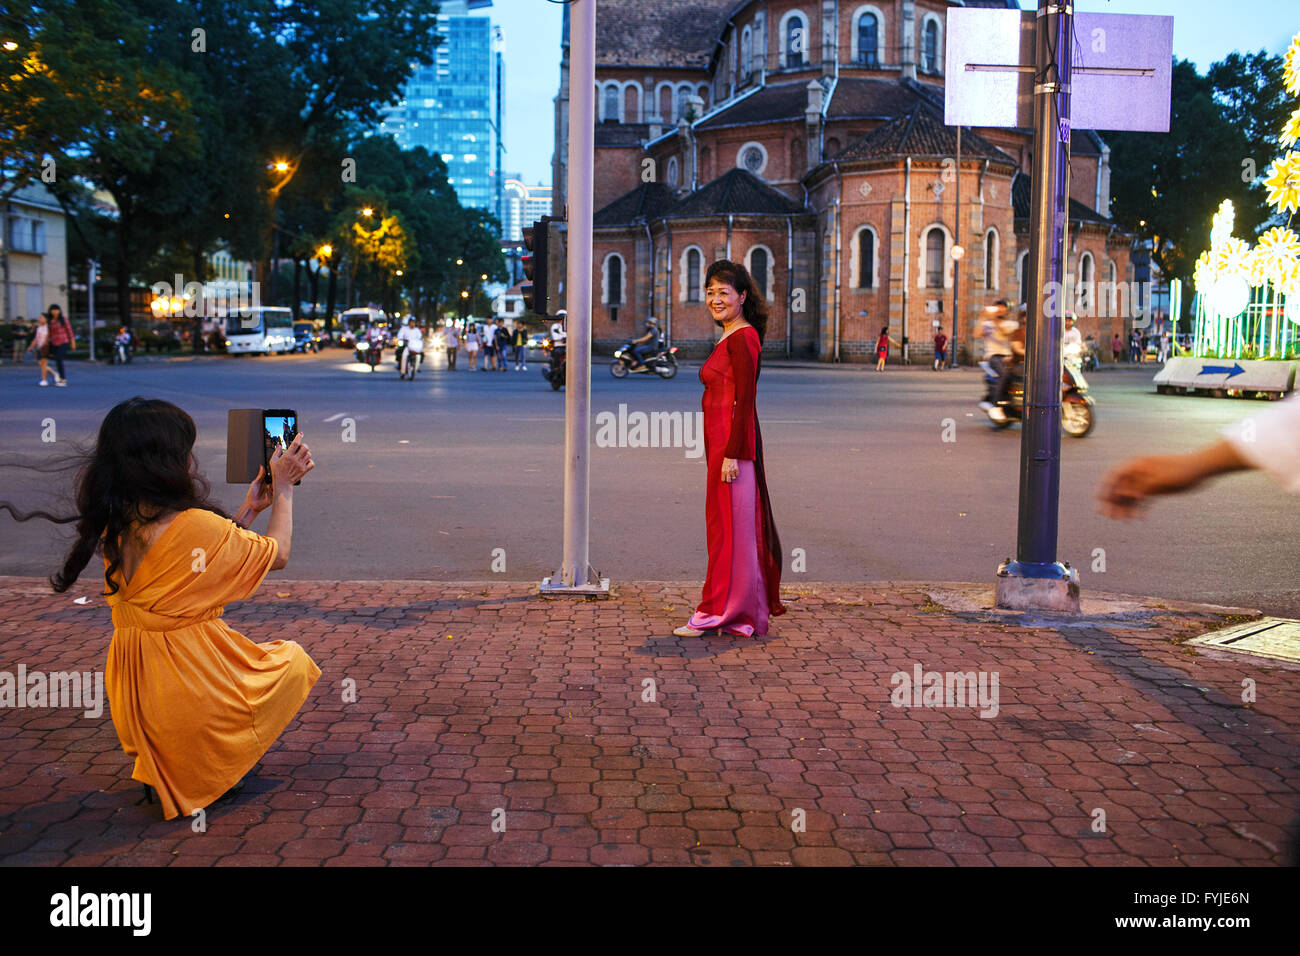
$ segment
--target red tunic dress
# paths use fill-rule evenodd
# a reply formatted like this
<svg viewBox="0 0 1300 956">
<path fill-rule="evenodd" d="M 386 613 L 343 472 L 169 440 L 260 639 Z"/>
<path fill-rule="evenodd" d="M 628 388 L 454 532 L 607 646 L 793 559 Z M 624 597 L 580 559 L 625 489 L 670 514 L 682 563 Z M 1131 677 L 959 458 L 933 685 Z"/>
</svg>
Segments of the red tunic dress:
<svg viewBox="0 0 1300 956">
<path fill-rule="evenodd" d="M 759 374 L 761 344 L 756 329 L 743 327 L 722 339 L 701 369 L 700 378 L 705 389 L 702 401 L 707 468 L 706 491 L 706 527 L 708 566 L 701 601 L 688 626 L 701 630 L 720 629 L 748 636 L 766 634 L 768 618 L 786 612 L 778 596 L 783 553 L 771 513 L 763 464 L 761 435 L 755 407 L 756 382 Z M 721 481 L 722 459 L 736 459 L 741 473 L 733 483 Z"/>
</svg>

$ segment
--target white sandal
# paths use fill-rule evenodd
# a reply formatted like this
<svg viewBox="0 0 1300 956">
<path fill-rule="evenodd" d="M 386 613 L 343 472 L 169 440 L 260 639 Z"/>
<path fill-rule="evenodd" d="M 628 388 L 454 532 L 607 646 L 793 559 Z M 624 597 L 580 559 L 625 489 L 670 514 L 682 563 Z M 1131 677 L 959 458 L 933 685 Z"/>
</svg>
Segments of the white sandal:
<svg viewBox="0 0 1300 956">
<path fill-rule="evenodd" d="M 697 638 L 714 632 L 711 631 L 703 631 L 695 629 L 686 624 L 677 628 L 672 632 L 674 636 L 689 638 Z"/>
</svg>

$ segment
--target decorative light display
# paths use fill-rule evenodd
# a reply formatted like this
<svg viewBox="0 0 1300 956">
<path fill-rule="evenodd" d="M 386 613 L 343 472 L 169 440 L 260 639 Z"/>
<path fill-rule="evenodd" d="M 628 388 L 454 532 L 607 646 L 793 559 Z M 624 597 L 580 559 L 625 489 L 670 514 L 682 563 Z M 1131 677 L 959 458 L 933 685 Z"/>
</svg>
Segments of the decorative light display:
<svg viewBox="0 0 1300 956">
<path fill-rule="evenodd" d="M 1288 218 L 1288 227 L 1273 227 L 1261 235 L 1254 246 L 1232 234 L 1236 215 L 1230 200 L 1224 200 L 1212 220 L 1210 249 L 1198 256 L 1192 278 L 1196 289 L 1194 357 L 1281 359 L 1293 358 L 1300 354 L 1300 238 L 1289 226 L 1290 217 L 1300 209 L 1300 153 L 1290 148 L 1300 140 L 1300 108 L 1296 109 L 1284 125 L 1279 141 L 1289 152 L 1272 164 L 1263 180 L 1269 203 Z M 1300 32 L 1293 38 L 1284 58 L 1284 82 L 1289 95 L 1300 97 Z"/>
</svg>

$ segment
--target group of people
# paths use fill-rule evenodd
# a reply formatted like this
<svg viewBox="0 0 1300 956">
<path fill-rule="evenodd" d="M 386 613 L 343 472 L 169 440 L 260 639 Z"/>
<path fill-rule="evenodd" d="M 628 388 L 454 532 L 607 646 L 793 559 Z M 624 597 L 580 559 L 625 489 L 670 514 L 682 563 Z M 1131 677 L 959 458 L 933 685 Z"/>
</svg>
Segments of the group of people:
<svg viewBox="0 0 1300 956">
<path fill-rule="evenodd" d="M 1111 341 L 1111 349 L 1114 361 L 1118 362 L 1127 361 L 1131 363 L 1141 362 L 1150 344 L 1154 342 L 1157 349 L 1157 361 L 1163 363 L 1169 360 L 1173 343 L 1169 330 L 1166 329 L 1157 334 L 1144 335 L 1137 330 L 1130 331 L 1126 350 L 1123 340 L 1118 332 L 1113 335 Z"/>
<path fill-rule="evenodd" d="M 517 371 L 526 371 L 528 330 L 516 319 L 508 326 L 503 318 L 425 329 L 414 316 L 408 316 L 405 323 L 391 339 L 403 347 L 403 371 L 408 356 L 430 350 L 445 352 L 448 371 L 457 369 L 459 350 L 464 349 L 469 370 L 478 371 L 480 351 L 483 356 L 482 371 L 507 371 L 512 366 Z M 363 335 L 372 347 L 385 344 L 390 337 L 383 325 L 371 324 Z"/>
<path fill-rule="evenodd" d="M 20 365 L 28 356 L 35 358 L 40 376 L 37 385 L 49 387 L 51 376 L 55 386 L 67 386 L 65 362 L 68 353 L 76 347 L 75 333 L 71 324 L 59 305 L 52 304 L 31 323 L 26 323 L 20 316 L 15 323 L 21 330 L 26 325 L 25 334 L 21 331 L 14 336 L 12 361 Z M 52 377 L 49 367 L 50 358 L 54 360 L 55 367 Z"/>
</svg>

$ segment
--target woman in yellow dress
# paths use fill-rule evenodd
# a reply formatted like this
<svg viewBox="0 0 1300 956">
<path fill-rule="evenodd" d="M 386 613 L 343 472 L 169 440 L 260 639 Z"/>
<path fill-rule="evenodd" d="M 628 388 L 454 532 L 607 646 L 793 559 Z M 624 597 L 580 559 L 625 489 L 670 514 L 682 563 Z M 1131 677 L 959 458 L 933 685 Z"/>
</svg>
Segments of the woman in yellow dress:
<svg viewBox="0 0 1300 956">
<path fill-rule="evenodd" d="M 257 644 L 227 626 L 221 618 L 225 604 L 251 597 L 269 571 L 284 568 L 291 552 L 293 483 L 315 467 L 301 433 L 288 448 L 278 447 L 271 460 L 269 487 L 258 474 L 240 508 L 230 518 L 208 500 L 209 487 L 196 468 L 192 452 L 197 428 L 181 408 L 161 400 L 134 398 L 114 406 L 102 423 L 95 448 L 78 477 L 75 518 L 58 518 L 42 512 L 24 516 L 76 523 L 77 537 L 61 569 L 50 578 L 55 591 L 66 592 L 99 549 L 105 561 L 105 591 L 115 624 L 105 674 L 112 719 L 124 751 L 135 760 L 132 777 L 157 794 L 165 818 L 171 819 L 209 805 L 237 785 L 263 756 L 302 705 L 321 671 L 297 642 L 280 640 Z M 254 518 L 269 506 L 271 513 L 266 536 L 246 530 Z"/>
</svg>

